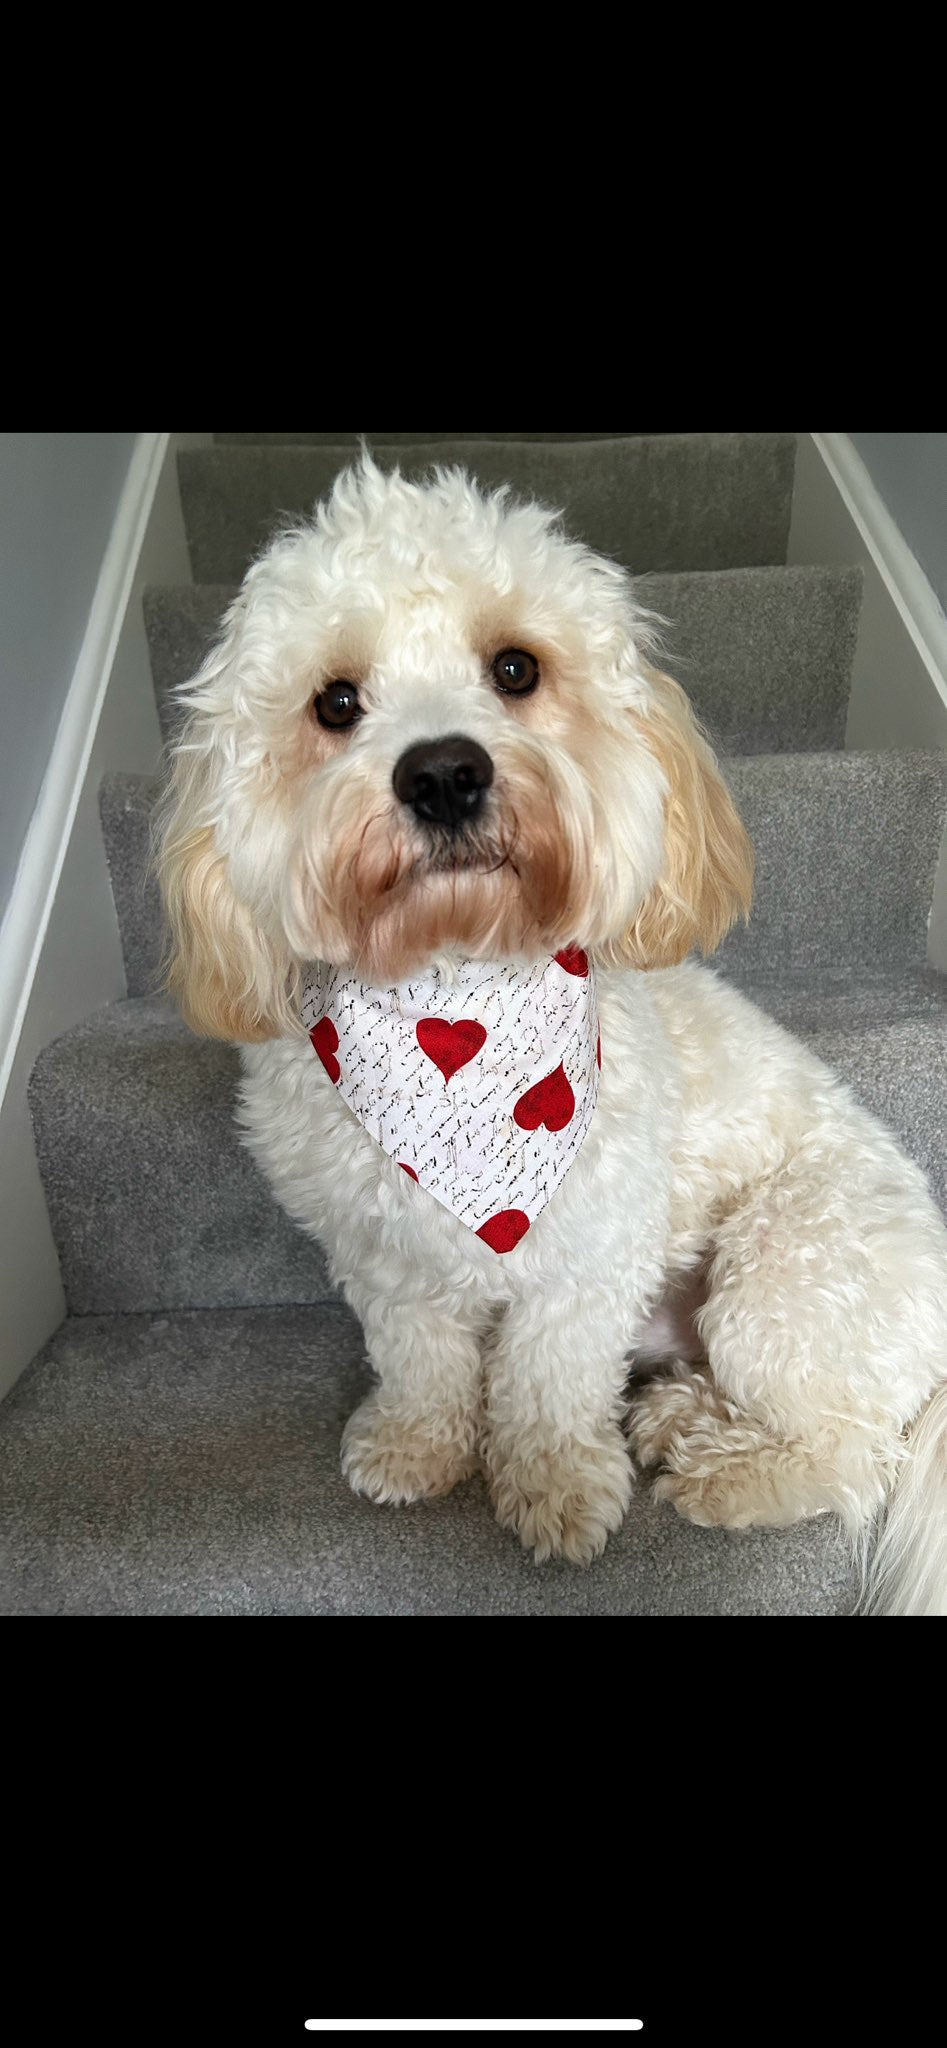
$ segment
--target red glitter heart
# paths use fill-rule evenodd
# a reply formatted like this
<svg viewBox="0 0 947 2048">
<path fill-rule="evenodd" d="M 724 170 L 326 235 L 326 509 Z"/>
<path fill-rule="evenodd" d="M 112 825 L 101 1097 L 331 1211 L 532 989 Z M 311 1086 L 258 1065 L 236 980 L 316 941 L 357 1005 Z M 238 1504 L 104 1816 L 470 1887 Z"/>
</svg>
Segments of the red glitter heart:
<svg viewBox="0 0 947 2048">
<path fill-rule="evenodd" d="M 524 1130 L 534 1130 L 543 1124 L 551 1132 L 558 1132 L 566 1127 L 575 1113 L 575 1099 L 574 1094 L 561 1062 L 557 1069 L 526 1092 L 518 1101 L 513 1113 L 514 1121 Z"/>
<path fill-rule="evenodd" d="M 447 1084 L 455 1073 L 475 1057 L 487 1039 L 487 1031 L 478 1021 L 460 1020 L 454 1024 L 438 1018 L 424 1018 L 417 1024 L 416 1033 L 419 1045 L 425 1054 L 441 1071 Z"/>
<path fill-rule="evenodd" d="M 579 978 L 587 978 L 589 974 L 589 963 L 587 954 L 579 948 L 574 947 L 563 949 L 554 956 L 556 962 L 568 973 Z"/>
<path fill-rule="evenodd" d="M 326 1015 L 312 1029 L 309 1034 L 314 1048 L 325 1070 L 333 1082 L 338 1082 L 341 1070 L 339 1063 L 334 1056 L 339 1044 L 339 1038 L 335 1025 Z"/>
<path fill-rule="evenodd" d="M 517 1209 L 510 1209 L 498 1213 L 477 1230 L 476 1235 L 498 1253 L 508 1252 L 514 1248 L 530 1227 L 530 1219 L 525 1213 Z"/>
</svg>

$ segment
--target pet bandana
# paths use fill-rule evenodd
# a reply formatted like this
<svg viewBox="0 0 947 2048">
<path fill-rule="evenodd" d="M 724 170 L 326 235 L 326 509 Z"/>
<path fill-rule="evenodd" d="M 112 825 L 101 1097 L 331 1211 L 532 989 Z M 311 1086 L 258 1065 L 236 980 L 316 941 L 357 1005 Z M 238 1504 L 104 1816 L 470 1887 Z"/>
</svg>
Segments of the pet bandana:
<svg viewBox="0 0 947 2048">
<path fill-rule="evenodd" d="M 466 960 L 449 972 L 432 968 L 399 986 L 373 987 L 345 968 L 313 966 L 302 993 L 302 1015 L 316 1054 L 345 1101 L 376 1142 L 416 1181 L 498 1253 L 512 1251 L 555 1191 L 587 1135 L 598 1094 L 601 1057 L 594 978 L 585 952 L 569 948 L 531 967 Z"/>
</svg>

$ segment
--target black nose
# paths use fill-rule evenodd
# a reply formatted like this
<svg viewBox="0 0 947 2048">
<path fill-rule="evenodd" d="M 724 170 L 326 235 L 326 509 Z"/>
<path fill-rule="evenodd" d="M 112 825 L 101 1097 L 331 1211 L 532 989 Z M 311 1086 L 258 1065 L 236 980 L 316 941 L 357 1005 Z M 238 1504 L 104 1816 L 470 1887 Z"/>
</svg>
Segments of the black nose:
<svg viewBox="0 0 947 2048">
<path fill-rule="evenodd" d="M 394 788 L 399 800 L 414 810 L 420 820 L 454 829 L 476 818 L 482 806 L 484 794 L 493 780 L 493 763 L 483 747 L 465 736 L 450 736 L 441 740 L 420 742 L 409 748 L 397 762 L 393 775 Z"/>
</svg>

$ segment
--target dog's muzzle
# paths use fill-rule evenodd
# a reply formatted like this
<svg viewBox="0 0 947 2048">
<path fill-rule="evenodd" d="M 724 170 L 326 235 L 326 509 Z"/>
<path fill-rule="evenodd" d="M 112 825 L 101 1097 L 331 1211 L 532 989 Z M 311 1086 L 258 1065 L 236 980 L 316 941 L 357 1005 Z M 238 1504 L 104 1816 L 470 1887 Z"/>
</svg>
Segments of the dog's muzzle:
<svg viewBox="0 0 947 2048">
<path fill-rule="evenodd" d="M 421 822 L 456 830 L 474 821 L 481 811 L 485 795 L 493 780 L 494 770 L 492 760 L 480 744 L 462 735 L 453 735 L 437 740 L 420 742 L 407 749 L 393 770 L 393 786 L 400 801 L 412 810 Z"/>
</svg>

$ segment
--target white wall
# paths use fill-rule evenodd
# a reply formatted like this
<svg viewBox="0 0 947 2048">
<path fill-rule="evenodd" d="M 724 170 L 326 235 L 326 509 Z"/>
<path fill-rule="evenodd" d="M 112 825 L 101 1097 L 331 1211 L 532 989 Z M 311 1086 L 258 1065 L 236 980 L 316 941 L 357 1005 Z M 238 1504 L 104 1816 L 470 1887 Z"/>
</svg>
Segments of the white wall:
<svg viewBox="0 0 947 2048">
<path fill-rule="evenodd" d="M 5 910 L 86 628 L 104 556 L 137 436 L 132 433 L 0 433 L 0 919 Z"/>
<path fill-rule="evenodd" d="M 850 437 L 908 545 L 926 575 L 943 609 L 947 610 L 947 433 L 860 433 Z"/>
</svg>

